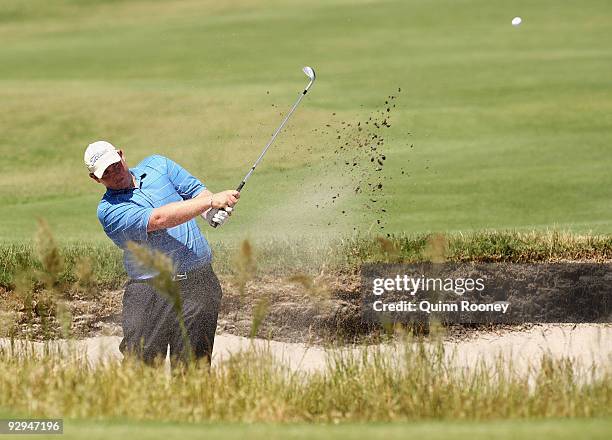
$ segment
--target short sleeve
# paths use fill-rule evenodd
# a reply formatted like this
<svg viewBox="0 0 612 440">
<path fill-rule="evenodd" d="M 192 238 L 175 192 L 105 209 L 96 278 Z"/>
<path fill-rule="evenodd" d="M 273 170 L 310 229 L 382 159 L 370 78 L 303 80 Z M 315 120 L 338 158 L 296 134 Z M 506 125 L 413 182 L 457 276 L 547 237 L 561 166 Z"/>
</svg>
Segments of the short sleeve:
<svg viewBox="0 0 612 440">
<path fill-rule="evenodd" d="M 127 241 L 134 241 L 141 242 L 147 240 L 147 230 L 149 219 L 154 208 L 150 207 L 143 207 L 130 203 L 119 203 L 119 204 L 107 206 L 98 210 L 98 218 L 103 227 L 105 232 L 114 243 L 122 248 Z"/>
<path fill-rule="evenodd" d="M 178 164 L 167 158 L 165 158 L 167 165 L 167 174 L 170 181 L 173 185 L 179 195 L 184 199 L 190 199 L 195 197 L 204 190 L 207 188 L 203 183 L 188 172 Z"/>
</svg>

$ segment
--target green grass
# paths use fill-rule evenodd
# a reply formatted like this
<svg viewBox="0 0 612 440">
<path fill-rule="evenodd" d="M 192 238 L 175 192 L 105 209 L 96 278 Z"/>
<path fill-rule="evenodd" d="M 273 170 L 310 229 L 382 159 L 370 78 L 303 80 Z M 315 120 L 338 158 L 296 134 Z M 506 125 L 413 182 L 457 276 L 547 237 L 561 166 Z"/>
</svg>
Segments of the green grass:
<svg viewBox="0 0 612 440">
<path fill-rule="evenodd" d="M 513 440 L 538 438 L 543 440 L 608 439 L 612 430 L 612 421 L 608 419 L 576 419 L 574 420 L 547 420 L 476 422 L 428 422 L 383 424 L 379 423 L 361 424 L 319 425 L 302 424 L 290 425 L 255 424 L 212 424 L 208 425 L 192 424 L 159 423 L 151 422 L 143 423 L 115 422 L 65 421 L 63 438 L 70 439 L 88 438 L 92 440 L 109 438 L 154 439 L 166 440 L 198 437 L 221 438 L 225 440 L 258 439 L 365 439 L 370 440 L 396 438 L 408 439 L 415 438 L 425 438 L 433 440 L 455 439 L 460 440 L 488 440 L 492 438 L 504 440 Z M 46 438 L 40 435 L 35 438 Z"/>
<path fill-rule="evenodd" d="M 511 7 L 484 0 L 310 1 L 219 2 L 192 0 L 160 1 L 5 0 L 0 7 L 0 101 L 0 155 L 0 239 L 17 241 L 31 237 L 37 215 L 47 218 L 60 240 L 106 241 L 94 213 L 102 189 L 88 178 L 80 158 L 87 143 L 103 137 L 124 148 L 131 165 L 152 153 L 162 153 L 180 162 L 215 191 L 236 186 L 305 82 L 298 68 L 307 63 L 318 69 L 318 82 L 246 188 L 233 220 L 221 230 L 206 230 L 212 241 L 259 237 L 328 237 L 356 229 L 366 232 L 376 219 L 364 208 L 367 197 L 351 195 L 352 181 L 330 163 L 339 144 L 334 129 L 344 121 L 357 123 L 381 108 L 388 94 L 399 95 L 385 143 L 387 181 L 381 203 L 388 205 L 382 232 L 466 231 L 496 229 L 538 230 L 555 228 L 577 232 L 612 233 L 612 157 L 609 153 L 612 105 L 612 58 L 608 35 L 612 22 L 612 5 L 606 0 L 575 2 L 516 0 Z M 328 185 L 341 189 L 345 197 L 330 205 Z M 525 22 L 519 29 L 510 26 L 511 17 L 520 14 Z M 327 209 L 316 209 L 315 204 L 327 200 Z"/>
</svg>

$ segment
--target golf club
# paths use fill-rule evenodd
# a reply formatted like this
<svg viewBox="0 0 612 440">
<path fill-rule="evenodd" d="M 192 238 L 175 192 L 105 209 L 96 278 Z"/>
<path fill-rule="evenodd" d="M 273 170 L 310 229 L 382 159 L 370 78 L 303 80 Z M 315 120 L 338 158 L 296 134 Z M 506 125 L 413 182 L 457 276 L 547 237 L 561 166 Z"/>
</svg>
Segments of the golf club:
<svg viewBox="0 0 612 440">
<path fill-rule="evenodd" d="M 271 145 L 286 123 L 314 82 L 316 77 L 315 73 L 312 67 L 307 66 L 302 69 L 310 80 L 308 84 L 300 94 L 296 102 L 275 131 L 267 144 L 249 171 L 238 186 L 236 190 L 240 192 L 264 156 Z M 219 225 L 213 219 L 215 215 L 220 209 L 214 208 L 208 211 L 206 215 L 207 220 L 211 226 L 216 228 Z"/>
</svg>

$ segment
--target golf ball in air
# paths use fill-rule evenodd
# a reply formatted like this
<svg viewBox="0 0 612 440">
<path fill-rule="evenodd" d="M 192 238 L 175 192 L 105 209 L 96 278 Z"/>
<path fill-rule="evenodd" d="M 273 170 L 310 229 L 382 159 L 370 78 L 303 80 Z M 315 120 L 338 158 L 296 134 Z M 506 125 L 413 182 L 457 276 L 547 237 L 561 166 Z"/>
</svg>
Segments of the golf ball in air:
<svg viewBox="0 0 612 440">
<path fill-rule="evenodd" d="M 516 27 L 517 26 L 519 26 L 522 22 L 522 21 L 521 17 L 514 17 L 512 20 L 512 25 Z"/>
</svg>

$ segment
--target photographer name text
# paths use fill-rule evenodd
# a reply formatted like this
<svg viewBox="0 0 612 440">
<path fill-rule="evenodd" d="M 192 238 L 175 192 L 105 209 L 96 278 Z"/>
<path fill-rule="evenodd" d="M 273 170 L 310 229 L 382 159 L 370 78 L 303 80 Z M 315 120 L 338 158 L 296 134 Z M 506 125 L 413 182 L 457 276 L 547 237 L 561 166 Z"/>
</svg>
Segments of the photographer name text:
<svg viewBox="0 0 612 440">
<path fill-rule="evenodd" d="M 423 276 L 395 275 L 395 277 L 383 278 L 373 278 L 372 283 L 372 294 L 380 298 L 372 303 L 372 309 L 376 312 L 422 312 L 426 313 L 443 312 L 492 312 L 506 314 L 510 305 L 507 301 L 500 301 L 489 303 L 478 303 L 466 300 L 451 302 L 439 301 L 435 302 L 426 300 L 416 301 L 414 297 L 420 292 L 441 292 L 452 293 L 460 297 L 467 293 L 479 293 L 485 290 L 484 278 L 434 278 Z M 382 295 L 391 292 L 405 293 L 413 299 L 386 303 L 382 299 Z"/>
</svg>

